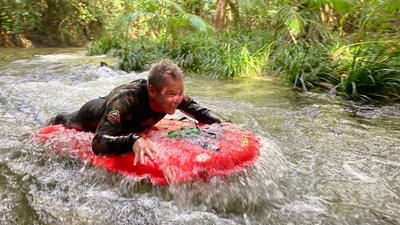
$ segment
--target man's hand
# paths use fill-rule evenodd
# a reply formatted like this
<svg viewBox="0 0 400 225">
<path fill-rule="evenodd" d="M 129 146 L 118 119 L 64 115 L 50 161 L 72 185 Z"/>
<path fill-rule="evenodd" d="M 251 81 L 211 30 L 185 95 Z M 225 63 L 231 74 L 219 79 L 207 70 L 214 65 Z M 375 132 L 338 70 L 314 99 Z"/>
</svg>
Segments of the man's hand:
<svg viewBox="0 0 400 225">
<path fill-rule="evenodd" d="M 145 138 L 140 138 L 135 141 L 133 146 L 134 158 L 133 165 L 136 166 L 139 161 L 142 164 L 144 164 L 145 153 L 150 159 L 154 160 L 154 156 L 153 153 L 155 148 L 154 147 L 153 143 L 149 140 L 143 139 Z"/>
</svg>

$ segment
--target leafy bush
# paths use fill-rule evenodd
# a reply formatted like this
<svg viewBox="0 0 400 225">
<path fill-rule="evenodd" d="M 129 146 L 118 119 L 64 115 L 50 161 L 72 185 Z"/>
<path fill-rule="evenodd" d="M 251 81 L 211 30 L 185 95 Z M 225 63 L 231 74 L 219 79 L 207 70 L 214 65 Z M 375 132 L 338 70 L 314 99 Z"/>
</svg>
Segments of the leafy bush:
<svg viewBox="0 0 400 225">
<path fill-rule="evenodd" d="M 296 87 L 301 87 L 304 91 L 313 88 L 315 82 L 325 82 L 336 83 L 338 79 L 334 78 L 334 72 L 332 63 L 329 57 L 329 49 L 321 44 L 310 43 L 292 44 L 277 44 L 267 64 L 267 70 L 272 73 L 283 77 Z"/>
<path fill-rule="evenodd" d="M 186 71 L 197 74 L 206 74 L 220 78 L 225 77 L 248 76 L 260 73 L 263 65 L 268 56 L 271 37 L 258 35 L 254 31 L 240 34 L 222 33 L 215 36 L 199 36 L 181 35 L 175 39 L 172 47 L 170 40 L 166 38 L 151 39 L 143 37 L 130 40 L 124 43 L 121 41 L 115 41 L 111 38 L 105 38 L 90 45 L 88 50 L 88 54 L 111 54 L 120 57 L 120 68 L 126 71 L 141 70 L 162 58 L 169 58 L 173 60 Z"/>
<path fill-rule="evenodd" d="M 149 65 L 158 61 L 162 58 L 164 58 L 162 44 L 157 43 L 156 40 L 148 39 L 144 38 L 140 38 L 130 42 L 124 50 L 120 51 L 118 55 L 119 57 L 119 65 L 120 69 L 127 71 L 140 71 L 149 68 Z"/>
<path fill-rule="evenodd" d="M 87 49 L 86 55 L 90 56 L 93 55 L 107 54 L 115 56 L 117 54 L 113 53 L 122 49 L 122 42 L 120 39 L 112 37 L 106 37 L 98 41 L 90 43 Z"/>
<path fill-rule="evenodd" d="M 387 43 L 359 43 L 359 44 L 347 47 L 345 51 L 341 52 L 341 58 L 338 60 L 339 64 L 337 74 L 341 74 L 341 84 L 338 89 L 347 97 L 359 100 L 385 100 L 400 99 L 400 55 L 399 44 L 392 45 Z"/>
<path fill-rule="evenodd" d="M 397 43 L 393 46 L 393 42 L 379 41 L 381 42 L 367 42 L 348 45 L 342 45 L 339 49 L 316 43 L 307 43 L 279 45 L 272 52 L 266 67 L 268 71 L 273 73 L 288 81 L 296 87 L 300 87 L 304 90 L 310 90 L 323 82 L 332 89 L 347 98 L 357 100 L 387 100 L 400 99 L 400 54 L 399 47 Z"/>
</svg>

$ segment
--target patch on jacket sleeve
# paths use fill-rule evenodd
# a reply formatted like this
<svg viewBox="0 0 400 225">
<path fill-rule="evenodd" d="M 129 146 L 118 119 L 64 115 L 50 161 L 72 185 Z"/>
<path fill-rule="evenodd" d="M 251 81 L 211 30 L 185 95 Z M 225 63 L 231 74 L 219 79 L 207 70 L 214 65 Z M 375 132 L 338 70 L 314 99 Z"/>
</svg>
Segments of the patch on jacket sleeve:
<svg viewBox="0 0 400 225">
<path fill-rule="evenodd" d="M 109 112 L 107 116 L 108 120 L 113 123 L 115 124 L 116 123 L 120 123 L 121 121 L 120 116 L 120 112 L 117 110 L 113 110 Z"/>
</svg>

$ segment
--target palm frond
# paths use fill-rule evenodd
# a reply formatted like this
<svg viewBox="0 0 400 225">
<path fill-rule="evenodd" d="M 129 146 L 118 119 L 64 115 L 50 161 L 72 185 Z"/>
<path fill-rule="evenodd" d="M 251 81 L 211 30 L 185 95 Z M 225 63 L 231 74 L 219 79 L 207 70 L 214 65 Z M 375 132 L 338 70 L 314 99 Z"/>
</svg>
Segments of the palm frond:
<svg viewBox="0 0 400 225">
<path fill-rule="evenodd" d="M 329 0 L 328 3 L 332 3 L 331 4 L 335 10 L 341 13 L 348 13 L 352 11 L 356 5 L 354 1 L 346 0 Z"/>
<path fill-rule="evenodd" d="M 140 19 L 140 18 L 144 18 L 146 15 L 146 13 L 142 12 L 131 12 L 133 13 L 128 13 L 121 17 L 119 23 L 121 26 L 122 27 L 126 29 L 129 29 L 134 21 Z"/>
<path fill-rule="evenodd" d="M 185 11 L 184 7 L 180 5 L 180 4 L 175 1 L 169 0 L 160 0 L 160 2 L 164 3 L 166 6 L 170 7 L 176 11 L 176 12 L 181 13 L 185 13 Z"/>
<path fill-rule="evenodd" d="M 286 5 L 281 8 L 278 12 L 278 16 L 282 22 L 288 30 L 292 35 L 297 35 L 303 32 L 304 32 L 304 24 L 303 19 L 301 15 L 297 10 L 296 12 L 296 8 L 288 5 Z"/>
<path fill-rule="evenodd" d="M 214 31 L 214 29 L 207 21 L 196 15 L 187 13 L 183 13 L 181 17 L 188 22 L 189 25 L 193 27 L 197 30 L 201 32 L 207 32 Z"/>
</svg>

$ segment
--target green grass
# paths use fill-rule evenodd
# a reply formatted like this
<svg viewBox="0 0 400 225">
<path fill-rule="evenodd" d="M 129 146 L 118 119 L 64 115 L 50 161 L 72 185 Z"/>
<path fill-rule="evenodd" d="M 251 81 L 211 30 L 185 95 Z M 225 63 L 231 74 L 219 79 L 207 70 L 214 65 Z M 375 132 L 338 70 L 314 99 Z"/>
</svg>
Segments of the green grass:
<svg viewBox="0 0 400 225">
<path fill-rule="evenodd" d="M 386 43 L 367 43 L 349 47 L 346 53 L 343 53 L 344 57 L 339 62 L 338 73 L 342 74 L 339 88 L 346 97 L 353 99 L 365 101 L 378 100 L 383 101 L 400 100 L 400 52 L 398 44 Z"/>
<path fill-rule="evenodd" d="M 338 94 L 346 98 L 361 101 L 396 101 L 400 100 L 400 58 L 399 45 L 391 41 L 385 42 L 372 42 L 360 43 L 349 45 L 343 45 L 335 43 L 337 45 L 324 45 L 317 43 L 303 43 L 296 45 L 292 44 L 280 45 L 274 49 L 267 64 L 267 69 L 272 73 L 277 75 L 295 86 L 305 90 L 315 89 L 322 82 L 329 84 Z"/>
<path fill-rule="evenodd" d="M 306 91 L 315 87 L 315 83 L 320 82 L 336 83 L 338 79 L 333 76 L 334 70 L 329 57 L 329 49 L 325 46 L 321 44 L 311 43 L 302 43 L 297 45 L 288 43 L 290 44 L 276 44 L 273 52 L 270 57 L 266 67 L 269 73 L 277 75 L 283 78 L 295 87 L 299 87 Z"/>
<path fill-rule="evenodd" d="M 269 49 L 272 37 L 258 34 L 256 30 L 242 33 L 222 33 L 216 36 L 202 35 L 193 36 L 189 35 L 180 35 L 174 42 L 175 46 L 171 46 L 171 41 L 160 37 L 158 39 L 142 38 L 133 39 L 126 42 L 117 39 L 105 38 L 91 44 L 88 49 L 88 55 L 103 54 L 109 54 L 119 57 L 120 61 L 119 65 L 120 69 L 127 71 L 147 69 L 149 65 L 158 61 L 162 58 L 169 58 L 176 62 L 179 66 L 187 72 L 194 74 L 205 74 L 217 78 L 249 76 L 253 76 L 261 73 L 262 68 L 269 55 Z"/>
<path fill-rule="evenodd" d="M 101 39 L 95 42 L 90 43 L 87 49 L 86 55 L 90 55 L 88 56 L 94 55 L 105 54 L 114 55 L 112 56 L 118 55 L 115 53 L 119 51 L 122 49 L 123 43 L 121 39 L 114 37 L 110 36 Z"/>
</svg>

